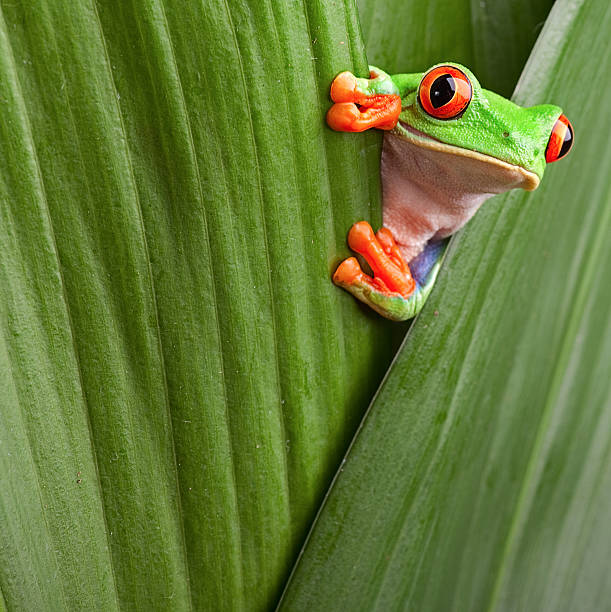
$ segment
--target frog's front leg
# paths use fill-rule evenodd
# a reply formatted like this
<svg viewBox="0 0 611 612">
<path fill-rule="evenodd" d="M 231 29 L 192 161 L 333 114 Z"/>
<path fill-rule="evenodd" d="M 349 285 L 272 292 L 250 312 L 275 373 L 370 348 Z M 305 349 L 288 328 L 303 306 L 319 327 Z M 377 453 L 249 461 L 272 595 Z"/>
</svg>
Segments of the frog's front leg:
<svg viewBox="0 0 611 612">
<path fill-rule="evenodd" d="M 372 66 L 369 79 L 359 78 L 348 72 L 341 73 L 332 82 L 330 96 L 335 103 L 329 110 L 327 114 L 327 124 L 336 131 L 359 132 L 372 128 L 391 130 L 396 126 L 401 110 L 401 99 L 397 88 L 390 76 Z"/>
<path fill-rule="evenodd" d="M 382 228 L 375 235 L 369 223 L 362 221 L 353 225 L 348 234 L 348 243 L 351 249 L 364 257 L 374 273 L 373 278 L 363 272 L 356 257 L 350 257 L 342 262 L 333 276 L 334 283 L 343 288 L 387 318 L 395 320 L 404 320 L 412 316 L 410 308 L 406 308 L 412 295 L 416 290 L 416 282 L 411 275 L 409 267 L 402 257 L 389 229 Z"/>
</svg>

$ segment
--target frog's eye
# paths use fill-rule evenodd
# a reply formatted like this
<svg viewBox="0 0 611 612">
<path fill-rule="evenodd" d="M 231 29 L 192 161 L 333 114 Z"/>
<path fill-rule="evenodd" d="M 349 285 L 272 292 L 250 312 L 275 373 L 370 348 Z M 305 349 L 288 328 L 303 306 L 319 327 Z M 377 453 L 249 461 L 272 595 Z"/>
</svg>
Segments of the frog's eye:
<svg viewBox="0 0 611 612">
<path fill-rule="evenodd" d="M 466 109 L 472 99 L 472 87 L 468 77 L 460 70 L 452 66 L 437 66 L 425 74 L 419 86 L 418 98 L 421 105 L 427 114 L 439 119 L 453 119 L 459 117 Z"/>
<path fill-rule="evenodd" d="M 554 124 L 546 150 L 545 157 L 547 164 L 556 161 L 567 155 L 571 148 L 573 143 L 573 130 L 571 124 L 565 116 L 561 115 Z"/>
</svg>

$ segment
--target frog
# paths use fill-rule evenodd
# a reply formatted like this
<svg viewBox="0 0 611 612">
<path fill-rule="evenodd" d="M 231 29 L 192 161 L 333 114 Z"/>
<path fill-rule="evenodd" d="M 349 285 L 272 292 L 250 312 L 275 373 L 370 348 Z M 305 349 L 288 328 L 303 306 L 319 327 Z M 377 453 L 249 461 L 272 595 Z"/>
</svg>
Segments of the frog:
<svg viewBox="0 0 611 612">
<path fill-rule="evenodd" d="M 364 270 L 356 256 L 348 257 L 339 264 L 332 277 L 333 282 L 388 319 L 401 322 L 415 317 L 422 309 L 435 284 L 450 237 L 467 223 L 486 200 L 495 195 L 517 188 L 532 191 L 538 187 L 547 165 L 565 157 L 573 146 L 574 130 L 560 107 L 550 104 L 522 107 L 494 92 L 484 89 L 469 68 L 454 62 L 441 62 L 423 72 L 390 75 L 375 66 L 369 66 L 369 78 L 358 77 L 348 71 L 341 72 L 331 83 L 330 96 L 333 102 L 326 116 L 327 125 L 335 131 L 359 133 L 372 128 L 384 131 L 381 156 L 382 226 L 375 234 L 367 220 L 354 223 L 348 233 L 348 247 L 366 261 L 373 275 Z"/>
</svg>

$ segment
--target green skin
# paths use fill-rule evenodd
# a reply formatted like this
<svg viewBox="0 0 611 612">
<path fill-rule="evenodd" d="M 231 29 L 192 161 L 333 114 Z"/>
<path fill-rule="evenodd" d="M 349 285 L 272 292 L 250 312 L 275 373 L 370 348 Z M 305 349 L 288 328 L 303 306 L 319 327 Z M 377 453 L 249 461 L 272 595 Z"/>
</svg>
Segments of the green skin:
<svg viewBox="0 0 611 612">
<path fill-rule="evenodd" d="M 418 87 L 425 73 L 389 75 L 374 66 L 369 68 L 377 77 L 373 79 L 357 79 L 360 91 L 368 95 L 383 93 L 388 94 L 398 94 L 402 100 L 400 121 L 443 143 L 479 152 L 520 167 L 534 173 L 541 179 L 546 166 L 545 152 L 552 128 L 562 111 L 558 106 L 547 104 L 524 108 L 491 91 L 483 89 L 471 71 L 460 64 L 445 62 L 437 65 L 456 66 L 469 77 L 472 87 L 472 100 L 460 120 L 443 120 L 432 117 L 423 110 L 417 99 Z M 399 122 L 393 132 L 411 137 Z"/>
<path fill-rule="evenodd" d="M 472 99 L 462 115 L 455 119 L 436 119 L 425 112 L 418 101 L 418 87 L 425 73 L 390 75 L 375 67 L 370 67 L 372 79 L 357 78 L 357 90 L 366 95 L 385 94 L 398 94 L 401 98 L 401 111 L 397 125 L 384 137 L 396 143 L 415 145 L 424 149 L 410 148 L 411 153 L 421 150 L 428 155 L 431 146 L 443 148 L 442 163 L 447 167 L 454 158 L 462 167 L 467 167 L 475 156 L 479 164 L 490 170 L 486 186 L 474 186 L 477 197 L 467 198 L 468 210 L 433 236 L 424 237 L 418 247 L 402 249 L 405 260 L 411 262 L 430 240 L 438 243 L 463 225 L 487 197 L 518 186 L 531 190 L 535 188 L 542 177 L 546 166 L 545 153 L 552 129 L 562 112 L 559 107 L 547 104 L 528 108 L 523 108 L 500 96 L 481 87 L 471 71 L 459 64 L 444 62 L 440 66 L 455 66 L 469 77 L 472 87 Z M 420 311 L 434 284 L 445 249 L 437 249 L 434 261 L 424 279 L 420 279 L 415 292 L 407 299 L 394 295 L 389 296 L 364 286 L 348 288 L 350 292 L 386 317 L 396 320 L 405 320 L 414 316 Z M 406 210 L 409 218 L 412 209 L 400 202 L 402 185 L 411 189 L 409 179 L 395 177 L 397 173 L 404 173 L 405 166 L 395 163 L 384 168 L 384 154 L 382 166 L 384 189 L 384 223 L 396 237 L 401 234 L 401 227 L 393 227 L 389 221 L 398 219 L 402 210 Z M 516 167 L 514 171 L 524 170 L 527 181 L 520 185 L 505 183 L 497 160 Z M 416 219 L 422 219 L 435 207 L 426 202 L 421 202 Z M 435 172 L 427 179 L 433 184 L 444 180 L 443 170 L 438 179 Z M 395 183 L 392 192 L 385 187 L 387 182 Z M 395 212 L 387 213 L 390 206 L 394 207 Z M 449 210 L 453 204 L 449 196 Z M 473 179 L 468 188 L 473 189 Z M 495 178 L 498 170 L 498 185 Z"/>
</svg>

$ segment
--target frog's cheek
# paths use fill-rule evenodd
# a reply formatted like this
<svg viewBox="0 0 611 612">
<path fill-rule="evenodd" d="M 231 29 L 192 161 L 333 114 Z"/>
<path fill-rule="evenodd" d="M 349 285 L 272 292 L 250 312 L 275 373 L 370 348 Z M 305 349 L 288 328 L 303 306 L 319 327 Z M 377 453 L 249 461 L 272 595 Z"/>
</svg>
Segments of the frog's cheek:
<svg viewBox="0 0 611 612">
<path fill-rule="evenodd" d="M 567 118 L 562 114 L 557 120 L 552 129 L 545 154 L 546 163 L 551 163 L 565 157 L 569 152 L 572 147 L 574 139 L 573 129 Z"/>
</svg>

